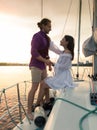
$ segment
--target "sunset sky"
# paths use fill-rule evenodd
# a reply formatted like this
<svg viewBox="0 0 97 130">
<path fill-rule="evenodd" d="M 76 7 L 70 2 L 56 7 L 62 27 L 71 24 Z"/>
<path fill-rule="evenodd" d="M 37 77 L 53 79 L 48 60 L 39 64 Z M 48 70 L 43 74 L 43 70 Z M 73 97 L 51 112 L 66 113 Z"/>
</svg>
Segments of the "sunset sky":
<svg viewBox="0 0 97 130">
<path fill-rule="evenodd" d="M 37 24 L 41 19 L 41 0 L 0 0 L 0 62 L 26 62 L 28 63 L 30 59 L 30 47 L 31 41 L 33 34 L 39 31 Z M 78 8 L 79 0 L 43 0 L 43 17 L 46 17 L 52 20 L 52 30 L 49 34 L 49 35 L 54 42 L 59 46 L 60 43 L 59 43 L 61 39 L 64 34 L 69 34 L 73 36 L 74 36 L 75 40 L 76 47 L 75 52 L 76 58 L 77 56 L 77 46 L 78 31 L 77 33 L 78 27 Z M 81 35 L 81 39 L 80 50 L 81 58 L 85 58 L 84 57 L 82 53 L 82 45 L 83 41 L 87 39 L 91 35 L 92 17 L 92 0 L 90 0 L 91 9 L 89 13 L 89 11 L 88 0 L 83 0 L 82 13 Z M 52 58 L 56 58 L 56 55 L 55 55 L 51 53 L 50 54 Z M 69 7 L 71 7 L 70 9 L 69 11 Z"/>
</svg>

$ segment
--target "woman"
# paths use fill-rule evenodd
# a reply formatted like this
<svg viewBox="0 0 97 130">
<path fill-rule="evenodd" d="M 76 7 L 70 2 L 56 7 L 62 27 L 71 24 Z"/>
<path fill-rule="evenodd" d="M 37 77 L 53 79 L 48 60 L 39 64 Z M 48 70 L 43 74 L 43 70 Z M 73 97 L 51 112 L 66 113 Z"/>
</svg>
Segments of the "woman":
<svg viewBox="0 0 97 130">
<path fill-rule="evenodd" d="M 61 39 L 60 45 L 63 46 L 64 50 L 62 54 L 60 54 L 59 59 L 58 58 L 56 65 L 55 63 L 54 69 L 55 73 L 53 77 L 48 77 L 41 82 L 40 90 L 39 93 L 37 103 L 38 105 L 41 102 L 45 91 L 45 89 L 49 88 L 56 89 L 54 90 L 59 89 L 60 89 L 68 87 L 74 87 L 74 86 L 70 70 L 72 65 L 72 61 L 74 58 L 74 38 L 72 36 L 66 35 L 65 35 L 62 40 Z M 48 103 L 50 102 L 48 99 Z"/>
</svg>

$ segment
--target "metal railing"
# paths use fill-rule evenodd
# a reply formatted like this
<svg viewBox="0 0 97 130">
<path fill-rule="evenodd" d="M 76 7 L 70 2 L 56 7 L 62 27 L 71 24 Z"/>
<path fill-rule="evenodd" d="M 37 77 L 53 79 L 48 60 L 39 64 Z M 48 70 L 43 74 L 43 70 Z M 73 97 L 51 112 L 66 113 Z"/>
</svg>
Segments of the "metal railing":
<svg viewBox="0 0 97 130">
<path fill-rule="evenodd" d="M 6 116 L 8 115 L 11 120 L 11 121 L 14 125 L 15 127 L 16 125 L 20 130 L 22 129 L 18 126 L 17 125 L 17 123 L 16 123 L 14 118 L 13 117 L 11 113 L 15 110 L 14 109 L 18 108 L 19 117 L 19 121 L 17 122 L 23 123 L 22 120 L 23 120 L 22 117 L 23 112 L 24 114 L 27 118 L 30 124 L 31 124 L 30 119 L 28 117 L 25 109 L 24 106 L 21 101 L 21 97 L 20 90 L 22 86 L 24 91 L 24 92 L 23 96 L 25 101 L 26 101 L 26 97 L 28 93 L 27 90 L 29 86 L 28 87 L 29 82 L 31 87 L 31 81 L 22 81 L 24 82 L 17 83 L 13 85 L 6 88 L 4 88 L 1 90 L 0 91 L 0 105 L 3 101 L 3 104 L 5 101 L 5 107 L 6 111 L 3 113 L 4 114 L 0 116 L 0 120 L 1 120 Z M 9 90 L 13 88 L 15 88 L 16 92 L 17 99 L 17 103 L 13 106 L 10 108 L 8 103 L 7 92 Z M 13 92 L 14 94 L 14 91 Z"/>
<path fill-rule="evenodd" d="M 75 74 L 76 70 L 72 69 L 71 68 L 71 73 L 74 80 L 76 80 L 76 79 L 84 81 L 84 80 L 88 80 L 88 75 L 91 75 L 92 73 L 92 68 L 90 67 L 83 67 L 83 70 L 82 68 L 80 73 L 79 71 L 79 76 L 78 78 L 76 72 Z"/>
</svg>

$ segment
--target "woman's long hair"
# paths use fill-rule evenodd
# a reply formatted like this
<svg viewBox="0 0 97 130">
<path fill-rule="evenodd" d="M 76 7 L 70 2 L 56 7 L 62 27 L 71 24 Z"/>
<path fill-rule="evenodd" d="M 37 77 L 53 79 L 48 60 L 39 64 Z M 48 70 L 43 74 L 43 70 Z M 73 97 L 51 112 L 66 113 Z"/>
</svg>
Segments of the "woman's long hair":
<svg viewBox="0 0 97 130">
<path fill-rule="evenodd" d="M 71 60 L 75 59 L 74 58 L 74 38 L 73 37 L 69 35 L 65 35 L 65 38 L 67 42 L 68 40 L 68 44 L 67 47 L 70 51 L 72 55 L 72 59 Z"/>
</svg>

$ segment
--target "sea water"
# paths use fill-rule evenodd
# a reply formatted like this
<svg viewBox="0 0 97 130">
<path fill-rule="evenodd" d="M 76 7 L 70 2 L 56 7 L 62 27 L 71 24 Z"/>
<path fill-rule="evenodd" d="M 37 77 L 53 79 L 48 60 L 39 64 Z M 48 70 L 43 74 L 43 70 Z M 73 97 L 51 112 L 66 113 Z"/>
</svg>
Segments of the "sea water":
<svg viewBox="0 0 97 130">
<path fill-rule="evenodd" d="M 8 87 L 19 82 L 27 80 L 31 80 L 31 76 L 30 71 L 28 66 L 0 66 L 0 89 Z"/>
</svg>

